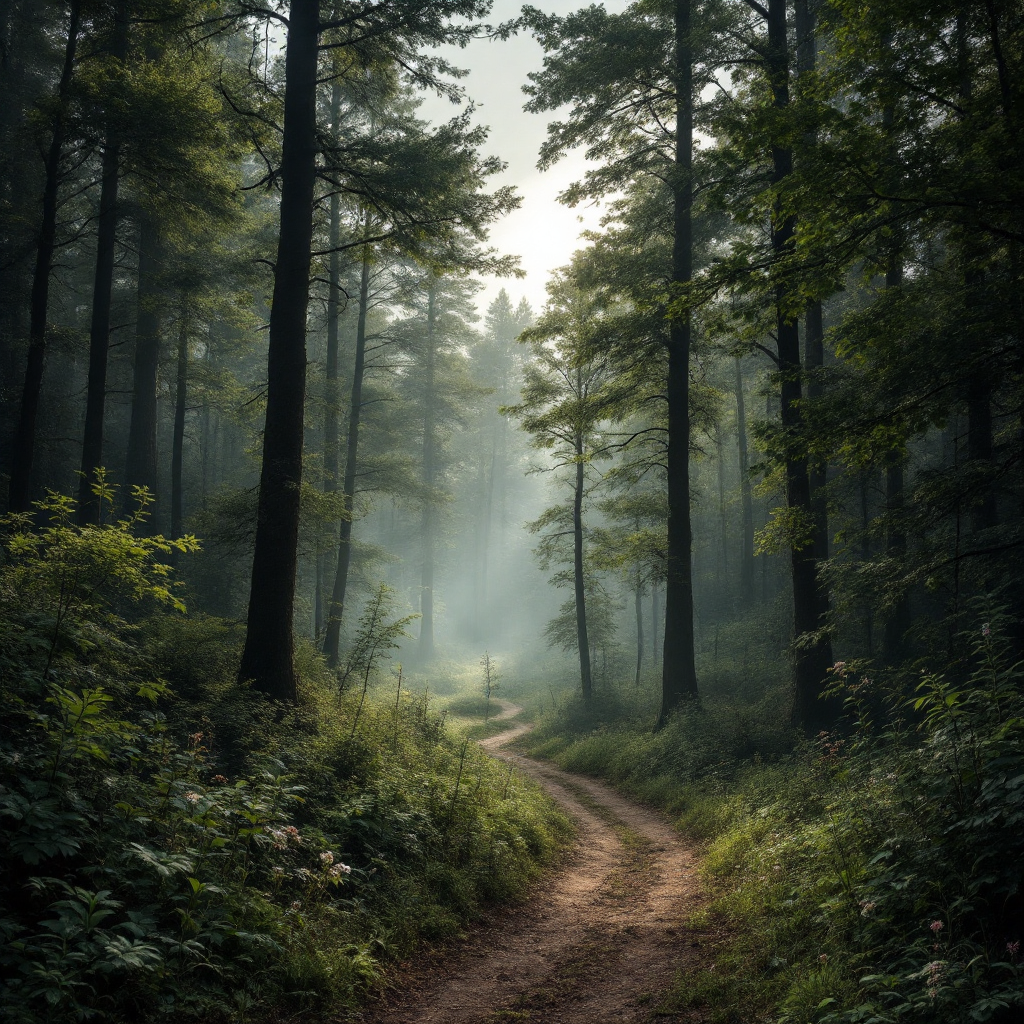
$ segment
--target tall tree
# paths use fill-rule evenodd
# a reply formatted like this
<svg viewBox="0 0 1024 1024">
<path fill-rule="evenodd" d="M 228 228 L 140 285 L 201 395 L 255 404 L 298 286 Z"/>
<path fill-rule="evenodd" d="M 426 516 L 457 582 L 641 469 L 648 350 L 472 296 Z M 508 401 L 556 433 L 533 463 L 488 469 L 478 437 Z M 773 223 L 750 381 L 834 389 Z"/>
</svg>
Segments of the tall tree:
<svg viewBox="0 0 1024 1024">
<path fill-rule="evenodd" d="M 96 241 L 96 261 L 92 295 L 87 392 L 78 499 L 78 519 L 81 524 L 88 523 L 99 514 L 99 507 L 91 489 L 95 473 L 102 464 L 109 342 L 117 224 L 119 215 L 118 196 L 121 171 L 121 132 L 111 106 L 107 111 L 109 118 L 102 151 L 101 182 Z M 127 3 L 123 0 L 117 0 L 113 9 L 113 25 L 110 36 L 109 53 L 116 74 L 127 58 L 129 25 Z"/>
<path fill-rule="evenodd" d="M 319 2 L 293 0 L 289 13 L 285 67 L 284 119 L 280 169 L 281 191 L 280 219 L 269 332 L 268 385 L 255 544 L 245 643 L 238 676 L 275 700 L 294 700 L 296 683 L 293 662 L 293 615 L 301 489 L 306 360 L 306 308 L 308 304 L 317 144 L 316 95 L 321 24 Z"/>
<path fill-rule="evenodd" d="M 45 360 L 50 286 L 57 238 L 57 220 L 62 163 L 67 129 L 72 81 L 80 32 L 81 0 L 72 0 L 68 13 L 68 23 L 63 62 L 52 117 L 50 140 L 46 151 L 41 215 L 32 282 L 28 354 L 16 435 L 12 450 L 9 508 L 14 511 L 25 511 L 29 505 L 31 476 L 35 445 L 36 426 Z"/>
<path fill-rule="evenodd" d="M 548 166 L 569 149 L 585 144 L 589 157 L 604 162 L 560 197 L 571 205 L 587 197 L 600 198 L 644 177 L 667 183 L 672 207 L 670 262 L 664 278 L 675 299 L 668 333 L 664 391 L 668 425 L 666 484 L 669 508 L 669 532 L 665 574 L 665 627 L 660 724 L 680 702 L 697 696 L 694 644 L 689 469 L 691 440 L 690 363 L 693 329 L 690 281 L 693 277 L 694 111 L 714 61 L 709 52 L 699 52 L 693 25 L 716 18 L 712 5 L 702 5 L 696 20 L 694 0 L 678 0 L 663 7 L 637 2 L 615 16 L 595 5 L 563 18 L 524 8 L 525 19 L 546 51 L 544 70 L 531 75 L 529 111 L 553 110 L 571 102 L 572 110 L 566 121 L 553 123 L 541 152 L 541 167 Z"/>
<path fill-rule="evenodd" d="M 555 573 L 554 584 L 573 588 L 575 627 L 583 698 L 589 702 L 593 694 L 590 626 L 587 615 L 587 598 L 591 574 L 585 563 L 585 503 L 588 465 L 608 451 L 598 428 L 608 409 L 608 399 L 603 390 L 609 376 L 608 360 L 590 357 L 589 335 L 594 332 L 600 307 L 565 277 L 555 277 L 548 287 L 550 298 L 536 324 L 521 336 L 531 345 L 532 359 L 526 364 L 521 402 L 510 409 L 530 435 L 533 446 L 548 453 L 550 471 L 567 471 L 572 500 L 551 507 L 529 528 L 544 535 L 539 550 L 544 567 L 562 558 L 563 538 L 572 537 L 570 569 Z"/>
<path fill-rule="evenodd" d="M 279 238 L 269 336 L 267 406 L 247 631 L 238 677 L 275 699 L 294 700 L 293 627 L 304 425 L 306 315 L 319 139 L 315 120 L 320 50 L 349 51 L 355 58 L 366 49 L 374 50 L 380 62 L 397 62 L 419 83 L 457 96 L 457 90 L 442 78 L 451 68 L 442 57 L 425 53 L 426 47 L 444 43 L 464 43 L 478 31 L 475 19 L 485 14 L 491 5 L 483 0 L 459 0 L 339 4 L 330 18 L 322 21 L 319 0 L 292 0 L 287 21 L 284 116 L 280 171 L 281 195 Z M 406 168 L 399 168 L 404 184 L 392 197 L 391 207 L 415 206 L 416 181 Z M 331 154 L 323 176 L 335 188 L 347 168 Z"/>
</svg>

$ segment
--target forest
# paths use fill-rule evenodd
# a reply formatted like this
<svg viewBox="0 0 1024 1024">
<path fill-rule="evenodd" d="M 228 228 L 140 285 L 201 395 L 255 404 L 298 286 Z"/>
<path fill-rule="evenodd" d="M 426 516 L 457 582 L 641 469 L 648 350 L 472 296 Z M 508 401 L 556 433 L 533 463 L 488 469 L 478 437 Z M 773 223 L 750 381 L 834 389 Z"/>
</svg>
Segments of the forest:
<svg viewBox="0 0 1024 1024">
<path fill-rule="evenodd" d="M 0 0 L 0 1017 L 15 1024 L 81 1021 L 654 1022 L 729 1024 L 1013 1024 L 1024 1016 L 1024 8 L 1013 0 L 549 0 L 533 7 L 501 0 Z M 516 117 L 492 119 L 473 91 L 483 81 L 515 99 Z M 515 252 L 502 226 L 529 214 L 529 246 Z M 524 157 L 535 177 L 508 170 L 534 123 L 545 127 Z M 573 213 L 568 242 L 545 203 Z M 538 180 L 559 180 L 557 201 L 539 200 Z"/>
</svg>

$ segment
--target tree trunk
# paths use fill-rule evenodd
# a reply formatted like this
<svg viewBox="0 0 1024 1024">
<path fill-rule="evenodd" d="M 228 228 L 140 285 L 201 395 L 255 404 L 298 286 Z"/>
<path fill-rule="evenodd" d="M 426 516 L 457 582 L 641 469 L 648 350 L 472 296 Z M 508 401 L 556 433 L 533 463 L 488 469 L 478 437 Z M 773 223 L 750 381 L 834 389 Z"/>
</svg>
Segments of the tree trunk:
<svg viewBox="0 0 1024 1024">
<path fill-rule="evenodd" d="M 981 254 L 976 236 L 969 227 L 964 230 L 963 258 L 966 266 L 964 277 L 968 343 L 972 356 L 967 383 L 967 457 L 973 467 L 983 472 L 992 465 L 993 444 L 991 408 L 992 384 L 987 358 L 980 335 L 983 331 L 977 316 L 983 300 L 985 271 L 979 264 Z M 974 97 L 970 63 L 970 44 L 966 9 L 960 9 L 956 21 L 956 37 L 959 71 L 959 97 L 966 107 Z M 972 507 L 970 528 L 976 533 L 997 526 L 996 496 L 990 481 L 978 479 L 972 486 L 982 491 Z"/>
<path fill-rule="evenodd" d="M 340 240 L 341 230 L 340 197 L 336 190 L 330 199 L 330 215 L 329 242 L 330 246 L 327 315 L 327 344 L 325 374 L 326 386 L 324 417 L 324 490 L 328 493 L 336 493 L 338 482 L 339 459 L 338 432 L 338 397 L 339 326 L 341 293 L 340 284 Z M 332 136 L 337 139 L 340 129 L 340 83 L 334 82 L 332 86 L 331 102 L 332 118 Z"/>
<path fill-rule="evenodd" d="M 183 535 L 183 489 L 182 482 L 184 434 L 187 404 L 188 344 L 188 316 L 186 302 L 183 296 L 181 305 L 177 349 L 175 404 L 172 439 L 171 474 L 171 537 L 177 539 Z"/>
<path fill-rule="evenodd" d="M 871 556 L 870 529 L 871 520 L 870 516 L 868 484 L 871 476 L 868 471 L 860 473 L 859 487 L 861 514 L 861 533 L 860 556 L 862 563 L 866 565 L 870 560 Z M 868 656 L 873 658 L 874 634 L 874 615 L 873 602 L 869 598 L 865 610 L 865 631 Z"/>
<path fill-rule="evenodd" d="M 718 494 L 718 506 L 720 525 L 720 540 L 721 556 L 720 569 L 723 583 L 728 577 L 728 528 L 725 496 L 724 451 L 721 424 L 716 421 L 715 428 L 716 459 Z"/>
<path fill-rule="evenodd" d="M 671 320 L 667 390 L 668 422 L 667 481 L 668 507 L 664 649 L 661 707 L 658 720 L 660 727 L 683 700 L 696 698 L 698 694 L 694 652 L 689 464 L 690 456 L 689 373 L 691 334 L 691 318 L 688 312 Z M 689 0 L 677 0 L 675 18 L 675 58 L 678 78 L 676 88 L 676 136 L 674 198 L 673 283 L 686 287 L 692 278 L 692 154 L 693 142 L 691 13 Z"/>
<path fill-rule="evenodd" d="M 301 0 L 291 0 L 285 68 L 284 134 L 282 143 L 280 225 L 269 333 L 268 388 L 256 535 L 245 644 L 238 679 L 251 681 L 255 689 L 277 700 L 294 701 L 296 684 L 293 661 L 293 619 L 302 468 L 306 355 L 306 327 L 316 171 L 316 103 L 320 4 Z"/>
<path fill-rule="evenodd" d="M 126 463 L 125 482 L 127 486 L 144 486 L 155 496 L 158 491 L 157 441 L 157 394 L 160 342 L 160 319 L 158 276 L 160 257 L 160 239 L 152 219 L 144 214 L 141 221 L 138 278 L 138 305 L 135 344 L 133 393 Z"/>
<path fill-rule="evenodd" d="M 418 654 L 421 665 L 432 661 L 434 650 L 433 624 L 434 552 L 435 507 L 433 490 L 435 485 L 435 341 L 436 289 L 432 280 L 428 288 L 427 340 L 425 357 L 423 465 L 424 501 L 422 524 L 421 624 L 418 647 Z"/>
<path fill-rule="evenodd" d="M 658 659 L 659 632 L 660 614 L 659 590 L 656 579 L 654 580 L 651 587 L 652 623 L 652 666 L 656 667 Z"/>
<path fill-rule="evenodd" d="M 832 663 L 831 643 L 826 637 L 809 643 L 803 637 L 824 627 L 825 605 L 817 580 L 815 546 L 812 538 L 810 543 L 793 545 L 791 552 L 794 616 L 793 672 L 795 693 L 792 720 L 812 732 L 834 724 L 837 708 L 819 698 L 827 672 Z M 802 392 L 800 348 L 797 323 L 788 310 L 791 301 L 788 283 L 780 280 L 775 289 L 778 364 L 781 380 L 781 421 L 787 441 L 786 472 L 787 505 L 800 521 L 814 521 L 807 459 L 793 454 L 793 442 L 803 428 L 801 408 Z M 784 110 L 789 104 L 789 56 L 786 29 L 786 0 L 768 0 L 768 71 L 775 106 Z M 771 244 L 774 257 L 779 261 L 790 253 L 795 235 L 795 217 L 776 211 L 771 230 Z M 793 172 L 792 151 L 784 146 L 772 145 L 773 183 L 779 185 Z"/>
<path fill-rule="evenodd" d="M 807 397 L 812 402 L 821 399 L 823 393 L 820 371 L 824 365 L 824 335 L 822 302 L 813 299 L 808 305 L 805 313 L 804 364 L 808 374 Z M 808 468 L 813 519 L 815 558 L 819 563 L 828 558 L 829 550 L 828 512 L 825 490 L 827 479 L 827 466 L 822 460 L 811 461 Z M 816 11 L 812 0 L 795 0 L 795 15 L 797 42 L 797 76 L 803 76 L 814 71 L 816 67 Z M 817 142 L 816 132 L 811 131 L 804 139 L 812 148 Z M 827 596 L 823 594 L 823 599 L 827 607 Z"/>
<path fill-rule="evenodd" d="M 579 653 L 582 692 L 585 702 L 591 701 L 593 689 L 590 642 L 588 636 L 585 591 L 582 509 L 584 486 L 583 437 L 577 434 L 576 443 L 576 468 L 573 511 L 574 559 L 574 587 L 578 649 Z M 577 393 L 582 393 L 581 383 Z M 579 381 L 581 371 L 577 371 Z"/>
<path fill-rule="evenodd" d="M 975 484 L 981 493 L 971 513 L 971 529 L 975 533 L 994 528 L 998 523 L 998 511 L 993 481 L 983 476 L 991 468 L 993 455 L 992 402 L 992 376 L 989 368 L 990 356 L 985 350 L 978 314 L 982 305 L 985 279 L 985 271 L 969 264 L 966 276 L 966 296 L 968 312 L 968 331 L 973 357 L 967 383 L 967 452 L 970 463 L 980 472 Z M 972 254 L 972 261 L 978 257 Z"/>
<path fill-rule="evenodd" d="M 334 581 L 327 620 L 323 650 L 330 667 L 337 668 L 340 660 L 340 632 L 344 609 L 351 558 L 351 542 L 358 457 L 358 447 L 365 359 L 366 324 L 369 296 L 370 264 L 369 253 L 364 250 L 360 281 L 354 366 L 349 408 L 348 434 L 346 441 L 346 461 L 343 485 L 342 516 L 339 526 L 338 550 Z"/>
<path fill-rule="evenodd" d="M 492 436 L 492 450 L 484 506 L 481 541 L 479 580 L 478 622 L 481 633 L 488 619 L 488 574 L 496 475 L 498 470 L 498 435 L 496 431 Z"/>
<path fill-rule="evenodd" d="M 31 290 L 28 356 L 18 423 L 13 446 L 9 490 L 9 507 L 11 511 L 25 511 L 29 506 L 31 472 L 34 455 L 36 424 L 45 361 L 48 297 L 55 245 L 61 158 L 65 136 L 68 96 L 73 75 L 80 21 L 80 0 L 73 0 L 70 7 L 68 33 L 51 138 L 44 165 L 45 173 L 41 221 Z"/>
<path fill-rule="evenodd" d="M 886 508 L 888 521 L 886 541 L 886 551 L 889 558 L 901 566 L 905 559 L 907 543 L 901 520 L 904 504 L 904 457 L 902 453 L 894 453 L 886 467 L 885 478 Z M 885 621 L 883 641 L 885 660 L 892 665 L 899 664 L 905 653 L 905 638 L 910 626 L 909 596 L 901 586 L 900 594 Z M 901 288 L 903 277 L 903 265 L 900 255 L 895 253 L 886 276 L 886 290 Z"/>
<path fill-rule="evenodd" d="M 117 130 L 109 129 L 102 155 L 102 180 L 97 232 L 96 264 L 92 302 L 87 396 L 77 514 L 79 524 L 84 525 L 99 518 L 100 506 L 91 489 L 97 469 L 102 465 L 105 400 L 118 208 L 120 141 Z M 116 6 L 112 56 L 123 63 L 127 54 L 128 34 L 128 18 L 125 0 L 121 0 Z"/>
<path fill-rule="evenodd" d="M 337 492 L 339 467 L 338 410 L 339 389 L 338 385 L 339 331 L 341 290 L 340 285 L 340 240 L 341 232 L 340 195 L 335 191 L 330 198 L 328 294 L 327 307 L 327 345 L 325 365 L 324 426 L 324 457 L 323 489 L 326 494 L 333 494 Z M 321 549 L 321 537 L 317 537 L 313 623 L 314 642 L 318 641 L 324 630 L 324 588 L 330 562 L 327 553 Z M 337 80 L 331 85 L 331 107 L 332 139 L 337 142 L 340 131 L 341 86 Z"/>
<path fill-rule="evenodd" d="M 638 581 L 634 591 L 635 599 L 635 616 L 637 636 L 635 676 L 635 687 L 639 689 L 640 683 L 643 657 L 644 641 L 642 599 L 642 587 Z"/>
<path fill-rule="evenodd" d="M 744 393 L 741 362 L 738 356 L 735 361 L 735 388 L 737 411 L 737 432 L 742 518 L 741 559 L 741 599 L 744 606 L 749 607 L 754 603 L 754 533 L 751 480 L 750 482 Z"/>
</svg>

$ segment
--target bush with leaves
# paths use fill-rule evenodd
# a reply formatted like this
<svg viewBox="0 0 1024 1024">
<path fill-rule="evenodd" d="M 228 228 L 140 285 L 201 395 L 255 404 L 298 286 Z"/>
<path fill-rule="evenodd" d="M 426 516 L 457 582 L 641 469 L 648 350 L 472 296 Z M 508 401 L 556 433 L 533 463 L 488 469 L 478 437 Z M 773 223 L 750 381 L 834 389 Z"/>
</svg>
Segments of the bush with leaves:
<svg viewBox="0 0 1024 1024">
<path fill-rule="evenodd" d="M 149 497 L 137 491 L 138 511 L 114 518 L 114 495 L 101 474 L 94 489 L 108 518 L 93 525 L 76 527 L 72 500 L 52 494 L 33 517 L 4 518 L 0 578 L 0 684 L 5 711 L 0 727 L 0 1012 L 5 1021 L 142 1020 L 172 1014 L 179 1019 L 269 1012 L 283 1002 L 321 1008 L 353 1005 L 379 980 L 387 958 L 407 951 L 416 939 L 456 931 L 484 899 L 517 895 L 564 838 L 567 826 L 528 785 L 510 785 L 504 770 L 477 751 L 461 749 L 423 699 L 370 693 L 373 663 L 390 649 L 400 628 L 381 605 L 359 660 L 361 686 L 340 693 L 334 675 L 312 649 L 299 648 L 302 704 L 286 714 L 236 684 L 238 641 L 230 625 L 207 617 L 188 618 L 164 555 L 195 550 L 196 541 L 137 535 Z"/>
</svg>

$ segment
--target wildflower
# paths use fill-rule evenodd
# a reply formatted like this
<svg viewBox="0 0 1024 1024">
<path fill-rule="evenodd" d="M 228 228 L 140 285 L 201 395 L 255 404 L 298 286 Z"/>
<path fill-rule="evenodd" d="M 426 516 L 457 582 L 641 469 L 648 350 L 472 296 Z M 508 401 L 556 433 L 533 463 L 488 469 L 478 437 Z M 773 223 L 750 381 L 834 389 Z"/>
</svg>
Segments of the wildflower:
<svg viewBox="0 0 1024 1024">
<path fill-rule="evenodd" d="M 828 954 L 823 953 L 818 958 L 820 963 L 825 964 L 828 962 Z"/>
<path fill-rule="evenodd" d="M 842 661 L 837 661 L 832 668 L 833 673 L 843 675 L 846 671 L 846 662 Z"/>
<path fill-rule="evenodd" d="M 196 804 L 200 799 L 200 794 L 194 791 L 189 791 L 184 794 L 184 799 L 188 802 L 192 804 Z"/>
<path fill-rule="evenodd" d="M 351 874 L 351 867 L 339 862 L 331 867 L 328 873 L 330 878 L 337 881 L 343 875 Z"/>
<path fill-rule="evenodd" d="M 940 920 L 933 920 L 929 926 L 930 930 L 936 935 L 944 929 L 944 923 Z"/>
<path fill-rule="evenodd" d="M 220 774 L 213 776 L 212 782 L 219 784 L 224 784 L 228 783 L 228 779 L 224 776 Z"/>
<path fill-rule="evenodd" d="M 322 864 L 328 866 L 332 864 L 334 860 L 333 852 L 329 851 L 320 853 L 319 858 Z"/>
<path fill-rule="evenodd" d="M 990 637 L 991 633 L 990 623 L 985 623 L 982 625 L 981 632 L 983 637 Z"/>
<path fill-rule="evenodd" d="M 1020 941 L 1018 940 L 1012 942 L 1008 942 L 1006 945 L 1007 952 L 1011 958 L 1016 958 L 1020 949 Z"/>
<path fill-rule="evenodd" d="M 290 907 L 293 911 L 297 911 L 301 909 L 301 902 L 297 900 L 291 903 Z"/>
<path fill-rule="evenodd" d="M 284 833 L 289 840 L 293 841 L 297 844 L 302 844 L 302 838 L 298 830 L 295 826 L 288 826 L 284 829 Z"/>
<path fill-rule="evenodd" d="M 197 732 L 189 735 L 189 740 L 192 745 L 198 746 L 201 742 L 203 738 L 203 734 L 202 730 Z"/>
<path fill-rule="evenodd" d="M 927 978 L 927 994 L 930 999 L 935 999 L 938 993 L 938 989 L 941 979 L 944 965 L 944 961 L 933 961 L 928 964 L 922 974 L 926 974 Z"/>
</svg>

